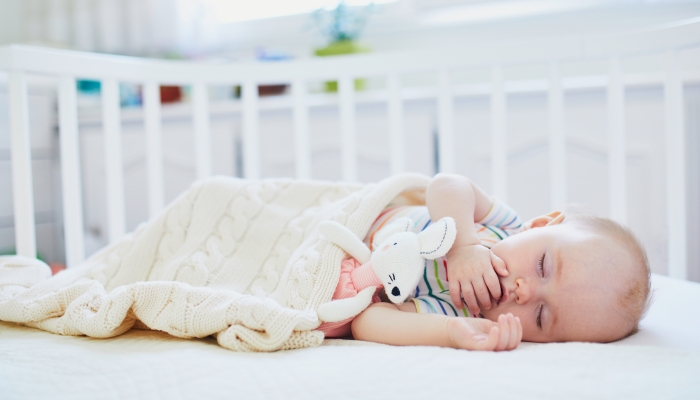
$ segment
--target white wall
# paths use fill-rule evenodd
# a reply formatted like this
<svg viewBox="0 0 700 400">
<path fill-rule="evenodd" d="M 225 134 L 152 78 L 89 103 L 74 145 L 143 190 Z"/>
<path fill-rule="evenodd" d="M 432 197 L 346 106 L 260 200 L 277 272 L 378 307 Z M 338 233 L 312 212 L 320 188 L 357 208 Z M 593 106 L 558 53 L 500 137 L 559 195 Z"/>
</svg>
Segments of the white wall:
<svg viewBox="0 0 700 400">
<path fill-rule="evenodd" d="M 2 0 L 0 3 L 0 44 L 11 43 L 19 41 L 21 37 L 21 28 L 22 24 L 21 11 L 21 0 Z"/>
<path fill-rule="evenodd" d="M 370 19 L 360 42 L 377 52 L 442 47 L 449 51 L 457 51 L 465 43 L 481 43 L 531 40 L 557 36 L 575 36 L 598 35 L 641 30 L 676 21 L 700 16 L 700 1 L 621 1 L 595 2 L 590 7 L 575 11 L 531 16 L 517 19 L 491 20 L 461 24 L 432 25 L 421 22 L 421 16 L 426 12 L 422 6 L 430 1 L 404 1 L 382 5 Z M 250 58 L 257 48 L 262 47 L 285 51 L 297 57 L 310 57 L 314 48 L 325 46 L 325 39 L 319 35 L 308 14 L 254 21 L 243 22 L 221 26 L 219 37 L 221 51 L 235 58 Z"/>
<path fill-rule="evenodd" d="M 689 265 L 697 267 L 689 269 L 689 279 L 700 282 L 700 230 L 700 109 L 700 85 L 695 85 L 691 87 L 686 87 L 685 98 L 686 102 L 685 107 L 685 117 L 687 137 L 687 149 L 686 158 L 688 167 L 687 170 L 688 175 L 686 180 L 688 187 L 687 218 L 688 234 L 688 261 Z"/>
<path fill-rule="evenodd" d="M 234 58 L 252 58 L 258 48 L 277 49 L 298 57 L 311 57 L 314 48 L 325 46 L 326 40 L 316 31 L 311 15 L 305 14 L 226 24 L 218 24 L 215 15 L 198 0 L 1 0 L 0 5 L 0 44 L 16 42 L 39 44 L 93 51 L 140 55 L 162 55 L 173 52 L 199 56 L 216 54 Z M 525 41 L 544 37 L 594 35 L 638 30 L 700 16 L 700 0 L 539 0 L 516 0 L 522 2 L 579 5 L 557 13 L 543 12 L 518 18 L 495 18 L 465 23 L 435 24 L 426 21 L 426 16 L 442 7 L 488 4 L 509 4 L 508 0 L 402 0 L 376 7 L 360 40 L 375 51 L 390 51 L 441 46 L 450 49 L 456 49 L 464 43 L 480 42 Z M 244 8 L 246 2 L 235 0 Z"/>
</svg>

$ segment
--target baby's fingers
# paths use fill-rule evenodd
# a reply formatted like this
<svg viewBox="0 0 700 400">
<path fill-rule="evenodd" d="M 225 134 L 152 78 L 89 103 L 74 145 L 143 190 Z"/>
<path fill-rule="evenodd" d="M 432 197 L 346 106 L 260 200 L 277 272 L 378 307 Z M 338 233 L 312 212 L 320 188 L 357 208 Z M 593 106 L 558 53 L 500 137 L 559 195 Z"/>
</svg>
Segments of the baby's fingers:
<svg viewBox="0 0 700 400">
<path fill-rule="evenodd" d="M 465 298 L 462 292 L 463 288 L 468 286 L 471 290 L 471 284 L 467 281 L 466 285 L 462 285 L 456 278 L 453 283 L 451 280 L 449 284 L 450 295 L 450 299 L 457 309 L 460 310 L 464 307 L 464 302 Z M 469 303 L 467 303 L 467 310 L 472 310 L 469 307 Z"/>
<path fill-rule="evenodd" d="M 466 304 L 472 316 L 476 316 L 480 313 L 480 309 L 475 295 L 475 291 L 473 287 L 469 282 L 465 285 L 461 285 L 461 292 L 462 298 Z"/>
<path fill-rule="evenodd" d="M 522 337 L 522 328 L 519 317 L 514 317 L 509 313 L 511 330 L 508 347 L 507 349 L 510 350 L 514 349 L 518 346 L 521 341 Z"/>
<path fill-rule="evenodd" d="M 489 310 L 491 307 L 491 295 L 484 279 L 480 277 L 473 281 L 473 287 L 477 297 L 480 304 L 485 310 Z"/>
<path fill-rule="evenodd" d="M 502 293 L 500 282 L 495 272 L 493 271 L 487 271 L 484 275 L 484 281 L 489 291 L 491 296 L 495 299 L 501 299 Z"/>
<path fill-rule="evenodd" d="M 494 324 L 490 329 L 488 335 L 480 341 L 475 344 L 475 350 L 490 351 L 495 351 L 499 341 L 500 334 L 500 330 L 497 325 Z"/>
<path fill-rule="evenodd" d="M 455 279 L 449 282 L 449 289 L 450 297 L 454 305 L 459 309 L 463 309 L 463 304 L 462 300 L 463 296 L 461 292 L 460 282 Z"/>
<path fill-rule="evenodd" d="M 502 259 L 497 256 L 491 251 L 490 252 L 491 262 L 494 270 L 495 270 L 497 274 L 504 277 L 509 275 L 509 272 L 505 263 Z"/>
<path fill-rule="evenodd" d="M 505 315 L 506 314 L 501 314 L 498 319 L 498 325 L 500 333 L 498 343 L 495 349 L 496 351 L 500 351 L 508 349 L 508 347 L 510 340 L 511 331 L 509 321 L 509 316 Z M 512 314 L 510 317 L 512 318 Z"/>
</svg>

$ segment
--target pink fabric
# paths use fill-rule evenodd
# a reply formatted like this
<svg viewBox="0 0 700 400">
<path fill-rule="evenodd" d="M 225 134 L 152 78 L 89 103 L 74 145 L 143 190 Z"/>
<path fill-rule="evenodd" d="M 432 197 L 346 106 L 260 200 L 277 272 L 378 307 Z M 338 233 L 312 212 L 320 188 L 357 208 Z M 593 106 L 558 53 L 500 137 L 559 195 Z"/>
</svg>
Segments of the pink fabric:
<svg viewBox="0 0 700 400">
<path fill-rule="evenodd" d="M 369 286 L 382 287 L 383 285 L 376 276 L 369 262 L 361 266 L 357 260 L 351 258 L 342 261 L 340 277 L 332 299 L 335 300 L 347 298 L 355 296 L 361 290 Z M 349 336 L 351 332 L 351 323 L 354 317 L 344 320 L 331 323 L 322 323 L 317 329 L 323 331 L 326 338 L 336 338 Z M 372 299 L 372 303 L 381 302 L 379 296 L 375 293 Z"/>
</svg>

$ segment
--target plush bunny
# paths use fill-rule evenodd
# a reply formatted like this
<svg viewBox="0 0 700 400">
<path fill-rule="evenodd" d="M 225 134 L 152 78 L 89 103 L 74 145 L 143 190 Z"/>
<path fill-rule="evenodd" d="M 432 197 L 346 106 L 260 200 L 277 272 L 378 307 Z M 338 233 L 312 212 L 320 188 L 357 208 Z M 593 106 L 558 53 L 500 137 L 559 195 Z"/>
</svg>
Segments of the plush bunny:
<svg viewBox="0 0 700 400">
<path fill-rule="evenodd" d="M 357 268 L 371 267 L 379 281 L 383 286 L 388 299 L 395 304 L 401 304 L 416 287 L 423 273 L 426 259 L 434 259 L 445 255 L 451 247 L 456 237 L 456 229 L 454 220 L 448 216 L 434 223 L 420 233 L 409 231 L 414 222 L 408 218 L 401 218 L 379 231 L 375 238 L 375 250 L 372 254 L 366 245 L 347 228 L 337 222 L 327 221 L 320 224 L 320 231 L 334 243 L 363 265 Z M 319 318 L 324 321 L 333 322 L 356 315 L 369 305 L 377 286 L 359 287 L 356 283 L 357 296 L 334 301 L 321 305 L 318 310 Z"/>
</svg>

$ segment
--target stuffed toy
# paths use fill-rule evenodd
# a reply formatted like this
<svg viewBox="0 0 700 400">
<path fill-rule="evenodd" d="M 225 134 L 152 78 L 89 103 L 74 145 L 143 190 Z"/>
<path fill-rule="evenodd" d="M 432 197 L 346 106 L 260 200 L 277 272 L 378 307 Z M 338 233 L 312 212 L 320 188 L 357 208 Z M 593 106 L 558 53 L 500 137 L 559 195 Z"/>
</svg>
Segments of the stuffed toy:
<svg viewBox="0 0 700 400">
<path fill-rule="evenodd" d="M 380 230 L 375 236 L 375 251 L 371 252 L 365 244 L 347 228 L 337 222 L 326 221 L 321 224 L 319 229 L 330 241 L 342 249 L 361 264 L 357 269 L 372 269 L 375 279 L 353 280 L 356 296 L 331 301 L 320 306 L 317 312 L 320 320 L 327 322 L 335 322 L 357 315 L 369 305 L 378 286 L 382 286 L 388 298 L 392 303 L 401 304 L 416 287 L 423 273 L 426 260 L 434 259 L 445 255 L 451 247 L 456 237 L 455 221 L 450 217 L 444 217 L 419 233 L 415 233 L 410 230 L 414 223 L 410 218 L 401 218 Z"/>
</svg>

